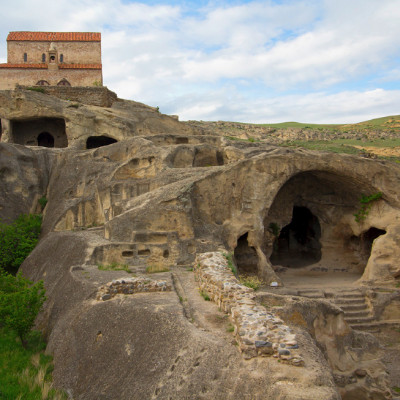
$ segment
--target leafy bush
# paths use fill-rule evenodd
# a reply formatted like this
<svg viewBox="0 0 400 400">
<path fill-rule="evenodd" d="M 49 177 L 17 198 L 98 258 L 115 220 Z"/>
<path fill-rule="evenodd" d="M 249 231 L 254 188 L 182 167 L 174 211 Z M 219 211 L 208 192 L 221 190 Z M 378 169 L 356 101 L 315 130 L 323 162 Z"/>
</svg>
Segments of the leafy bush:
<svg viewBox="0 0 400 400">
<path fill-rule="evenodd" d="M 0 270 L 0 325 L 15 331 L 20 338 L 25 348 L 26 342 L 26 336 L 32 328 L 37 315 L 41 309 L 45 300 L 46 300 L 44 286 L 42 281 L 34 283 L 25 278 L 19 273 L 15 276 Z"/>
<path fill-rule="evenodd" d="M 354 214 L 356 223 L 357 222 L 361 222 L 365 220 L 368 215 L 370 210 L 372 206 L 372 203 L 382 198 L 382 192 L 378 192 L 368 196 L 362 195 L 360 202 L 361 205 L 360 208 L 356 214 Z"/>
<path fill-rule="evenodd" d="M 43 211 L 48 201 L 46 197 L 44 196 L 43 196 L 38 200 L 40 207 L 41 205 L 41 210 Z"/>
<path fill-rule="evenodd" d="M 21 264 L 34 248 L 38 242 L 41 228 L 42 217 L 39 215 L 20 215 L 15 222 L 9 225 L 0 223 L 0 270 L 2 269 L 15 274 Z"/>
</svg>

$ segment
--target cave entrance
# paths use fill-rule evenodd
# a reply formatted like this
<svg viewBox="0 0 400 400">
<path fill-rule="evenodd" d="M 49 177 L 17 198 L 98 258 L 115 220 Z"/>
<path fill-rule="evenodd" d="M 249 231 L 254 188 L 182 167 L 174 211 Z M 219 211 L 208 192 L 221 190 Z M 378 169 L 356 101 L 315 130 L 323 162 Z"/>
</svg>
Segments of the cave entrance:
<svg viewBox="0 0 400 400">
<path fill-rule="evenodd" d="M 368 261 L 368 260 L 371 255 L 372 248 L 374 240 L 380 236 L 386 234 L 386 231 L 375 227 L 370 227 L 367 231 L 363 232 L 360 236 L 352 236 L 350 239 L 350 243 L 352 250 L 358 253 L 361 265 L 363 271 Z"/>
<path fill-rule="evenodd" d="M 106 136 L 90 136 L 87 140 L 86 145 L 86 149 L 91 149 L 109 145 L 117 142 L 117 140 L 113 138 Z"/>
<path fill-rule="evenodd" d="M 49 148 L 54 147 L 54 138 L 50 133 L 46 132 L 43 132 L 39 134 L 37 140 L 37 144 L 38 146 L 47 147 Z"/>
<path fill-rule="evenodd" d="M 283 228 L 274 243 L 273 251 L 270 260 L 273 265 L 279 265 L 294 268 L 304 267 L 318 262 L 321 258 L 321 245 L 319 241 L 321 234 L 321 230 L 318 218 L 306 207 L 293 206 L 292 221 Z"/>
<path fill-rule="evenodd" d="M 248 233 L 243 234 L 245 235 L 240 236 L 237 242 L 237 245 L 234 251 L 234 256 L 238 271 L 239 275 L 243 274 L 248 275 L 257 275 L 258 271 L 258 259 L 256 251 L 253 247 L 249 246 L 248 241 Z"/>
<path fill-rule="evenodd" d="M 10 127 L 11 138 L 13 143 L 24 145 L 50 147 L 63 148 L 68 146 L 68 140 L 66 132 L 66 127 L 65 120 L 61 118 L 32 118 L 34 119 L 15 120 L 11 120 Z"/>
</svg>

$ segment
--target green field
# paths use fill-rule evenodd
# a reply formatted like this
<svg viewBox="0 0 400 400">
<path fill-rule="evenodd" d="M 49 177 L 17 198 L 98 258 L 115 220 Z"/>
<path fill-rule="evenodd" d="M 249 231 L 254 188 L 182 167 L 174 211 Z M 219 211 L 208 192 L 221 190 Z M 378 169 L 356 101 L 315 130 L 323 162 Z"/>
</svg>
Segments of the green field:
<svg viewBox="0 0 400 400">
<path fill-rule="evenodd" d="M 309 123 L 291 122 L 275 123 L 253 124 L 259 126 L 270 127 L 279 129 L 292 128 L 299 128 L 306 129 L 304 128 L 319 129 L 346 129 L 351 128 L 370 129 L 374 129 L 379 128 L 383 129 L 400 128 L 400 115 L 396 115 L 394 116 L 390 116 L 378 118 L 353 124 L 315 124 Z"/>
<path fill-rule="evenodd" d="M 20 340 L 14 332 L 4 328 L 0 328 L 0 400 L 19 400 L 65 399 L 67 397 L 51 388 L 52 357 L 44 354 L 46 345 L 41 337 L 40 333 L 32 331 L 28 337 L 28 343 L 26 348 L 23 347 Z"/>
</svg>

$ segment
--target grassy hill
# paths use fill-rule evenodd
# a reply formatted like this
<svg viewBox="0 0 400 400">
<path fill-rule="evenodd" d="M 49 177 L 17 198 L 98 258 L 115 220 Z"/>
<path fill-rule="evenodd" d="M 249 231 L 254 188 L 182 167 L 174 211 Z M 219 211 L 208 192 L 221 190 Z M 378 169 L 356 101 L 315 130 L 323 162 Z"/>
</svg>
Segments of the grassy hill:
<svg viewBox="0 0 400 400">
<path fill-rule="evenodd" d="M 246 140 L 252 142 L 267 142 L 275 145 L 293 147 L 302 147 L 312 150 L 354 154 L 372 158 L 381 158 L 397 162 L 400 162 L 400 115 L 395 115 L 369 120 L 354 124 L 317 124 L 294 122 L 287 122 L 271 124 L 255 124 L 219 121 L 217 122 L 189 121 L 190 124 L 214 134 L 219 134 L 230 140 Z"/>
</svg>

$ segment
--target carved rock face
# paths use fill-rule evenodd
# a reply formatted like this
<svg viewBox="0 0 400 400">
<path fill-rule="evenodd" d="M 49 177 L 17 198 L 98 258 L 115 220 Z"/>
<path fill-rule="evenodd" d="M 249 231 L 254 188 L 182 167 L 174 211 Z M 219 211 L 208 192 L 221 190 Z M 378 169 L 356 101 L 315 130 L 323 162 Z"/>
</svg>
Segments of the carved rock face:
<svg viewBox="0 0 400 400">
<path fill-rule="evenodd" d="M 89 386 L 94 398 L 156 398 L 163 390 L 172 395 L 180 387 L 177 376 L 170 382 L 162 380 L 173 363 L 181 375 L 186 370 L 200 371 L 196 377 L 188 377 L 178 398 L 188 398 L 201 389 L 201 382 L 210 380 L 232 358 L 239 364 L 231 367 L 250 385 L 235 386 L 233 398 L 243 398 L 245 392 L 258 397 L 260 387 L 230 345 L 213 342 L 214 338 L 205 338 L 177 311 L 181 307 L 175 292 L 134 295 L 136 300 L 118 303 L 120 294 L 99 303 L 93 303 L 93 293 L 102 285 L 120 277 L 117 271 L 99 271 L 96 265 L 126 265 L 140 275 L 148 268 L 190 267 L 198 253 L 221 250 L 234 255 L 240 272 L 255 273 L 268 284 L 281 285 L 280 270 L 302 268 L 306 271 L 352 272 L 361 280 L 393 283 L 400 275 L 398 238 L 400 226 L 400 165 L 353 156 L 280 148 L 264 143 L 246 143 L 204 133 L 141 104 L 119 100 L 110 108 L 87 106 L 72 107 L 69 102 L 41 94 L 17 91 L 0 93 L 0 117 L 4 127 L 2 140 L 10 142 L 13 134 L 13 120 L 30 120 L 34 116 L 55 121 L 64 120 L 68 148 L 28 147 L 10 143 L 0 143 L 0 213 L 1 218 L 11 221 L 19 214 L 36 211 L 39 197 L 46 196 L 48 202 L 44 211 L 43 240 L 25 263 L 22 270 L 33 279 L 45 278 L 51 300 L 39 323 L 50 337 L 49 348 L 55 354 L 57 383 L 65 388 L 72 387 L 77 398 L 84 398 Z M 319 364 L 309 376 L 295 373 L 295 386 L 303 388 L 307 399 L 305 387 L 323 382 L 327 399 L 339 399 L 329 368 L 310 340 L 304 336 L 304 348 L 319 355 L 304 361 Z M 339 335 L 349 329 L 340 325 L 341 317 L 331 315 L 332 321 L 321 316 L 315 329 L 324 343 L 328 343 L 326 324 L 332 324 Z M 383 192 L 382 198 L 372 204 L 365 219 L 360 223 L 355 221 L 361 196 Z M 266 360 L 261 378 L 270 383 L 281 373 L 290 375 L 290 371 L 280 366 L 271 367 Z M 272 385 L 266 398 L 298 398 L 298 391 Z M 122 384 L 116 379 L 124 374 L 117 359 L 107 365 L 106 358 L 116 354 L 132 369 Z M 139 375 L 143 385 L 133 396 L 125 390 Z M 100 137 L 104 146 L 86 149 L 88 138 Z M 193 367 L 204 346 L 206 364 L 197 370 Z M 224 398 L 217 387 L 203 389 L 210 392 L 210 398 Z M 224 390 L 236 385 L 223 374 Z M 187 353 L 184 364 L 170 362 Z M 170 343 L 162 335 L 163 331 L 175 337 Z M 81 370 L 78 381 L 74 381 L 77 364 Z M 82 338 L 77 348 L 72 348 L 78 337 Z M 88 360 L 93 356 L 96 361 L 95 368 Z M 112 145 L 105 137 L 117 140 Z"/>
</svg>

